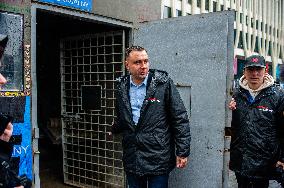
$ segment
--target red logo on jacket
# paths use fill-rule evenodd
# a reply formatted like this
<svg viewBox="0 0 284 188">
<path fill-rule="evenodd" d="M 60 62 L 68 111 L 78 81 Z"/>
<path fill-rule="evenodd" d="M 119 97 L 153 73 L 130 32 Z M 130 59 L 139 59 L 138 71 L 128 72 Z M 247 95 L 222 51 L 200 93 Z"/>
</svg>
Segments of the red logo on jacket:
<svg viewBox="0 0 284 188">
<path fill-rule="evenodd" d="M 256 108 L 262 111 L 267 111 L 272 112 L 274 111 L 265 106 L 257 106 Z"/>
</svg>

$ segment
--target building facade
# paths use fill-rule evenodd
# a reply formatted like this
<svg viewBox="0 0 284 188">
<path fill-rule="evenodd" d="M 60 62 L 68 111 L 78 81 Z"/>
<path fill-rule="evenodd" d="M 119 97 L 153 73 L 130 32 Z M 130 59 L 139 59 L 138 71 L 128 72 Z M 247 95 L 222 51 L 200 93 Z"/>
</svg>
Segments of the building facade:
<svg viewBox="0 0 284 188">
<path fill-rule="evenodd" d="M 239 78 L 242 73 L 242 61 L 244 58 L 253 54 L 258 54 L 264 56 L 270 68 L 269 72 L 278 79 L 280 78 L 279 72 L 284 60 L 284 0 L 162 0 L 162 5 L 161 9 L 163 18 L 182 16 L 221 11 L 228 10 L 234 10 L 236 11 L 234 27 L 235 32 L 234 35 L 235 58 L 237 58 L 240 68 L 235 71 L 235 72 Z"/>
</svg>

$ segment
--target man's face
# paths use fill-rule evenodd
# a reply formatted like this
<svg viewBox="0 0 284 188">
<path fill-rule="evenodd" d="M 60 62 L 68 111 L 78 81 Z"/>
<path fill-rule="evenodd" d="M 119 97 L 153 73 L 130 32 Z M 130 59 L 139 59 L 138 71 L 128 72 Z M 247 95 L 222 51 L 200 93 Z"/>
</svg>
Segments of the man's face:
<svg viewBox="0 0 284 188">
<path fill-rule="evenodd" d="M 248 82 L 249 86 L 252 86 L 255 87 L 250 89 L 256 89 L 261 86 L 264 80 L 265 72 L 265 68 L 261 67 L 246 67 L 244 71 L 244 75 Z"/>
<path fill-rule="evenodd" d="M 148 55 L 146 51 L 145 50 L 141 51 L 134 51 L 130 52 L 129 57 L 128 56 L 125 62 L 125 65 L 127 69 L 130 73 L 132 75 L 133 81 L 135 84 L 139 84 L 143 82 L 149 71 L 149 66 Z"/>
</svg>

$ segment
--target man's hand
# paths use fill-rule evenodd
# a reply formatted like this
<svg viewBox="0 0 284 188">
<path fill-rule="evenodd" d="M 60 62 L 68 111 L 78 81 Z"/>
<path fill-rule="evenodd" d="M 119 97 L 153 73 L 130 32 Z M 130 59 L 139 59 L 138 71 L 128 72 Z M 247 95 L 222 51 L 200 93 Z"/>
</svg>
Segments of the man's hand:
<svg viewBox="0 0 284 188">
<path fill-rule="evenodd" d="M 276 166 L 277 167 L 281 167 L 284 171 L 284 163 L 280 161 L 277 161 Z"/>
<path fill-rule="evenodd" d="M 177 156 L 176 159 L 176 167 L 179 168 L 184 168 L 187 164 L 188 160 L 187 157 L 181 157 Z"/>
<path fill-rule="evenodd" d="M 7 125 L 7 126 L 5 130 L 4 129 L 4 133 L 0 136 L 0 139 L 4 141 L 9 142 L 10 139 L 12 135 L 13 130 L 13 126 L 11 122 Z"/>
<path fill-rule="evenodd" d="M 14 187 L 17 188 L 24 188 L 24 186 L 16 186 L 18 187 Z"/>
<path fill-rule="evenodd" d="M 236 103 L 234 98 L 233 97 L 229 104 L 229 109 L 234 110 L 236 109 Z"/>
</svg>

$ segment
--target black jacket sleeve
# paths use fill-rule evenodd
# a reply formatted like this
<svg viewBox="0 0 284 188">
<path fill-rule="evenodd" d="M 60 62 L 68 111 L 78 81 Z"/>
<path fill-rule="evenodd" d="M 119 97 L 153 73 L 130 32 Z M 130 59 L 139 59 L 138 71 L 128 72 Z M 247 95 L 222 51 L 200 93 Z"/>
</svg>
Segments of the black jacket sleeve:
<svg viewBox="0 0 284 188">
<path fill-rule="evenodd" d="M 19 186 L 22 184 L 18 181 L 18 177 L 17 175 L 12 169 L 10 164 L 10 160 L 12 153 L 13 146 L 11 143 L 0 140 L 0 188 L 9 188 Z"/>
<path fill-rule="evenodd" d="M 115 134 L 120 133 L 121 131 L 119 125 L 119 118 L 117 117 L 120 117 L 120 113 L 118 105 L 118 92 L 116 89 L 115 97 L 116 95 L 115 106 L 116 118 L 115 116 L 112 124 L 111 131 L 114 135 Z"/>
<path fill-rule="evenodd" d="M 188 157 L 190 153 L 190 144 L 191 138 L 190 131 L 190 127 L 188 115 L 182 100 L 178 91 L 172 80 L 170 78 L 169 83 L 169 111 L 169 115 L 171 119 L 171 123 L 176 147 L 176 155 L 180 157 Z"/>
</svg>

